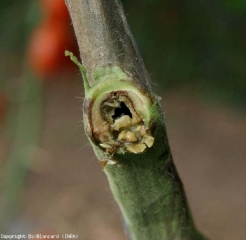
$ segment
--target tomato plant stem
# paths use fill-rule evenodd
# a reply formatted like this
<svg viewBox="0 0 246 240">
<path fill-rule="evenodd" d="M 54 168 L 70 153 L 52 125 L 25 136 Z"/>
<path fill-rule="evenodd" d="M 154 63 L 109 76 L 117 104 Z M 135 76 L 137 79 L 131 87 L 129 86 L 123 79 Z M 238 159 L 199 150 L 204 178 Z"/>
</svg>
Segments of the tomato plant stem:
<svg viewBox="0 0 246 240">
<path fill-rule="evenodd" d="M 150 80 L 126 20 L 122 5 L 119 0 L 66 0 L 67 5 L 71 16 L 77 39 L 83 64 L 86 69 L 89 86 L 85 91 L 84 116 L 85 131 L 88 137 L 108 179 L 113 195 L 121 210 L 131 240 L 198 240 L 205 239 L 195 228 L 187 203 L 183 187 L 173 162 L 167 138 L 162 110 L 159 103 L 159 99 L 154 93 L 150 85 Z"/>
</svg>

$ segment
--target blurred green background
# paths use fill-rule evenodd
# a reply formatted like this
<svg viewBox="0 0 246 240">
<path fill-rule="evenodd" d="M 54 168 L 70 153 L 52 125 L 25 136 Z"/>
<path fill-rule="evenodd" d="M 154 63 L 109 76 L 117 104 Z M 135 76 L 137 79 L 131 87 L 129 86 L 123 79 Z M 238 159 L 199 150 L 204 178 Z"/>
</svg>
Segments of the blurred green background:
<svg viewBox="0 0 246 240">
<path fill-rule="evenodd" d="M 231 104 L 235 107 L 244 107 L 246 100 L 246 67 L 245 43 L 246 37 L 245 31 L 246 25 L 246 3 L 241 0 L 198 1 L 192 0 L 185 1 L 179 0 L 170 1 L 166 0 L 123 0 L 128 20 L 153 81 L 158 85 L 158 89 L 189 87 L 196 90 L 208 100 L 227 104 Z M 8 71 L 14 60 L 18 63 L 18 58 L 23 57 L 27 40 L 31 30 L 39 20 L 40 14 L 37 10 L 37 1 L 24 0 L 20 3 L 13 0 L 2 0 L 1 5 L 1 14 L 0 21 L 1 37 L 0 41 L 3 58 L 1 60 L 1 76 L 8 78 Z M 5 85 L 3 80 L 0 85 Z"/>
<path fill-rule="evenodd" d="M 157 92 L 162 98 L 169 138 L 176 165 L 183 180 L 195 220 L 199 228 L 212 239 L 223 240 L 245 239 L 246 209 L 245 202 L 246 192 L 245 188 L 246 174 L 245 148 L 246 136 L 245 112 L 246 98 L 246 2 L 242 0 L 207 1 L 195 0 L 122 0 L 129 23 Z M 82 80 L 77 69 L 46 77 L 34 75 L 27 62 L 27 58 L 31 35 L 45 17 L 40 9 L 40 0 L 1 0 L 0 5 L 0 111 L 0 162 L 1 166 L 0 231 L 15 233 L 51 232 L 56 233 L 77 233 L 82 240 L 124 240 L 119 211 L 109 191 L 107 182 L 84 134 L 81 108 L 83 100 Z M 46 47 L 41 44 L 40 48 Z"/>
<path fill-rule="evenodd" d="M 139 47 L 151 74 L 156 83 L 164 88 L 179 88 L 187 85 L 204 95 L 207 100 L 232 104 L 239 107 L 244 106 L 246 98 L 246 72 L 245 68 L 246 60 L 245 27 L 246 29 L 246 6 L 245 1 L 237 0 L 202 1 L 192 0 L 184 1 L 180 0 L 168 1 L 158 0 L 140 1 L 125 1 L 128 17 Z"/>
</svg>

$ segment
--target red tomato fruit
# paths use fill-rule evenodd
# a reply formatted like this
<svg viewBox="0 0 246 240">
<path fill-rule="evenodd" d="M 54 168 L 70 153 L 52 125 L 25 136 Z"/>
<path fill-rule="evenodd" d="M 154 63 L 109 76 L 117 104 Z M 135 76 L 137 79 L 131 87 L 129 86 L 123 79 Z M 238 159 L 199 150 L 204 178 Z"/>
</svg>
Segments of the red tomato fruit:
<svg viewBox="0 0 246 240">
<path fill-rule="evenodd" d="M 71 62 L 68 58 L 64 56 L 64 50 L 73 50 L 75 45 L 75 41 L 72 37 L 71 30 L 68 26 L 64 26 L 64 24 L 51 22 L 48 21 L 43 23 L 35 29 L 31 37 L 28 52 L 28 57 L 31 68 L 38 76 L 43 77 L 47 77 L 55 75 L 61 71 L 63 71 L 67 66 L 71 66 Z"/>
<path fill-rule="evenodd" d="M 69 18 L 69 14 L 64 0 L 40 0 L 41 2 L 41 7 L 44 14 L 45 15 L 46 15 L 48 19 L 56 20 L 60 21 L 63 20 L 67 21 Z"/>
</svg>

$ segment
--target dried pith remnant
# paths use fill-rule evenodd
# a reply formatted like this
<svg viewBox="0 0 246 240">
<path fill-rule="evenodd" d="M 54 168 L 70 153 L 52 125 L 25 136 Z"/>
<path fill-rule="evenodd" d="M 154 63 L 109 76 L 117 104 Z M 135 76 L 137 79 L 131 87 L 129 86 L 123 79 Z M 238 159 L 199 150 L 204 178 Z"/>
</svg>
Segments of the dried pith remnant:
<svg viewBox="0 0 246 240">
<path fill-rule="evenodd" d="M 132 100 L 129 93 L 122 91 L 112 92 L 101 102 L 100 107 L 100 116 L 96 116 L 94 111 L 93 134 L 99 143 L 100 147 L 103 148 L 108 156 L 112 156 L 116 153 L 123 154 L 126 152 L 134 153 L 136 154 L 141 153 L 145 151 L 147 147 L 151 147 L 154 142 L 154 138 L 151 136 L 149 126 L 137 111 Z M 139 107 L 144 108 L 143 105 Z"/>
</svg>

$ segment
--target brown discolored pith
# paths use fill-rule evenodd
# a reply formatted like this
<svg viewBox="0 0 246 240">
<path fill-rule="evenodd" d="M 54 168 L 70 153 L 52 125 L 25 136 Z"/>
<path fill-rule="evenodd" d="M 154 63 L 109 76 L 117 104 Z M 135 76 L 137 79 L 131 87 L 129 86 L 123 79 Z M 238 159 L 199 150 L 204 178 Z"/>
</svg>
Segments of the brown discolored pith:
<svg viewBox="0 0 246 240">
<path fill-rule="evenodd" d="M 95 137 L 96 142 L 98 142 L 100 147 L 105 150 L 105 153 L 111 156 L 116 153 L 121 154 L 128 152 L 136 154 L 144 152 L 147 148 L 152 146 L 154 142 L 154 138 L 151 136 L 149 127 L 144 121 L 141 116 L 136 110 L 133 102 L 127 92 L 121 91 L 116 92 L 112 92 L 106 96 L 104 100 L 97 107 L 100 113 L 99 116 L 97 109 L 91 111 L 91 120 L 93 136 Z"/>
</svg>

